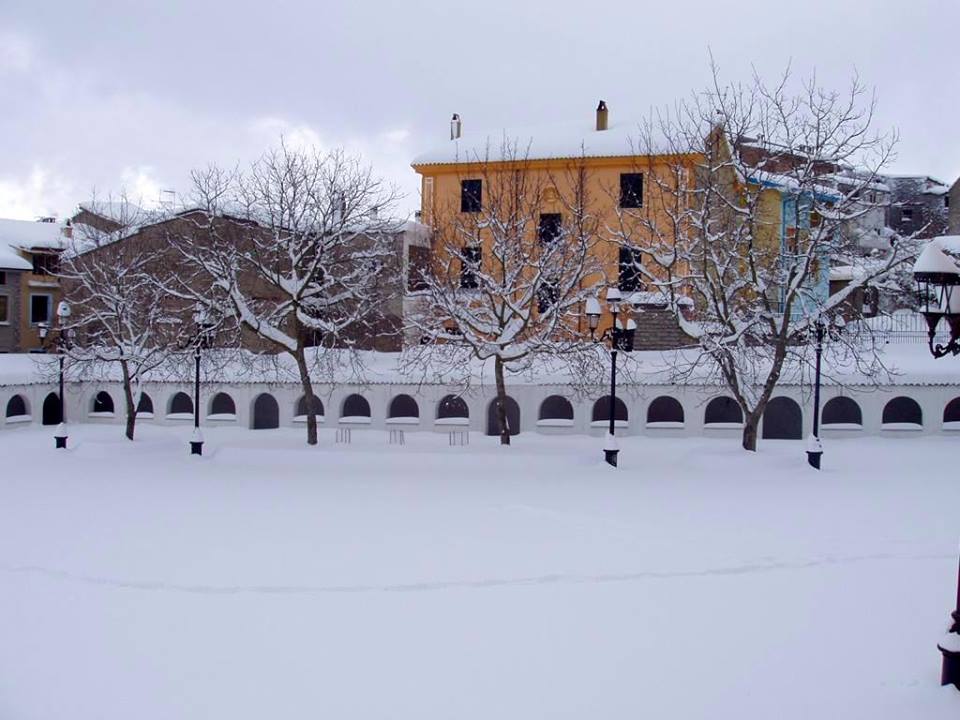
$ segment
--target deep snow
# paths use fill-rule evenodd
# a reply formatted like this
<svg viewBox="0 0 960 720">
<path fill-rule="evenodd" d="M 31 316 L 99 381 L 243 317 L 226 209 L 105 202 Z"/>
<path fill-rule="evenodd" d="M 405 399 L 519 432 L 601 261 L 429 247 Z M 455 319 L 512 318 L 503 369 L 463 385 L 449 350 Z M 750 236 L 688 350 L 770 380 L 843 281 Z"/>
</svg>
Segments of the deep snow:
<svg viewBox="0 0 960 720">
<path fill-rule="evenodd" d="M 865 438 L 827 443 L 822 474 L 806 467 L 802 443 L 765 441 L 755 457 L 742 452 L 732 440 L 623 438 L 619 470 L 601 464 L 600 438 L 519 436 L 508 450 L 474 434 L 468 447 L 448 447 L 446 435 L 407 433 L 405 447 L 387 445 L 387 433 L 356 430 L 352 446 L 334 446 L 332 430 L 322 430 L 319 448 L 302 446 L 303 430 L 208 430 L 205 458 L 187 457 L 189 430 L 142 426 L 136 443 L 125 443 L 119 426 L 73 426 L 70 452 L 53 452 L 49 429 L 29 428 L 0 434 L 0 630 L 0 718 L 15 720 L 323 718 L 955 718 L 960 716 L 960 692 L 938 686 L 940 641 L 955 592 L 960 491 L 954 438 Z"/>
</svg>

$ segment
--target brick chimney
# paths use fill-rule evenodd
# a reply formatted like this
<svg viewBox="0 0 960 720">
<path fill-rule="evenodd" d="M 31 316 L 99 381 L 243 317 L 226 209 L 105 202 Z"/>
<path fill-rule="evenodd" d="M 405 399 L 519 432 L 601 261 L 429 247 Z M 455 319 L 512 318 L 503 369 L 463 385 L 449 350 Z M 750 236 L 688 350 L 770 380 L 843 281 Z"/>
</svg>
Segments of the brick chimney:
<svg viewBox="0 0 960 720">
<path fill-rule="evenodd" d="M 450 123 L 450 140 L 458 139 L 461 137 L 462 123 L 459 114 L 454 113 Z"/>
<path fill-rule="evenodd" d="M 596 131 L 603 131 L 608 129 L 608 109 L 606 103 L 602 100 L 600 100 L 596 110 Z"/>
</svg>

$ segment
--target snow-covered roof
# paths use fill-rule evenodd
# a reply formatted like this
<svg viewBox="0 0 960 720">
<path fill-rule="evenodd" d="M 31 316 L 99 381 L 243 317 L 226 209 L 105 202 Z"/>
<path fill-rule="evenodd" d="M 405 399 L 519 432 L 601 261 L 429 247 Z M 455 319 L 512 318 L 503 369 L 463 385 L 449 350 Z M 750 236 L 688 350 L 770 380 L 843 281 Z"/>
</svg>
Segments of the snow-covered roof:
<svg viewBox="0 0 960 720">
<path fill-rule="evenodd" d="M 496 162 L 527 159 L 558 159 L 588 157 L 628 157 L 648 154 L 642 142 L 639 123 L 611 123 L 607 130 L 597 131 L 593 122 L 572 125 L 550 125 L 521 128 L 505 128 L 473 132 L 465 131 L 460 138 L 448 141 L 416 156 L 412 162 L 413 166 L 470 162 Z"/>
<path fill-rule="evenodd" d="M 91 200 L 79 203 L 79 209 L 124 225 L 137 222 L 137 218 L 144 218 L 149 214 L 147 210 L 134 203 L 127 201 L 109 201 Z"/>
<path fill-rule="evenodd" d="M 0 269 L 27 270 L 32 269 L 32 263 L 21 256 L 17 250 L 43 249 L 58 250 L 64 247 L 63 225 L 58 222 L 43 222 L 8 219 L 0 219 Z"/>
</svg>

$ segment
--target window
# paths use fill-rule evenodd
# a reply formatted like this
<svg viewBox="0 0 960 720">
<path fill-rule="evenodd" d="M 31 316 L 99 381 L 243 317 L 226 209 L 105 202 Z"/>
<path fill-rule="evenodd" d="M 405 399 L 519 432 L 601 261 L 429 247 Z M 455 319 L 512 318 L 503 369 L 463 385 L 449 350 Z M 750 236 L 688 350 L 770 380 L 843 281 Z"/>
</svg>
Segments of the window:
<svg viewBox="0 0 960 720">
<path fill-rule="evenodd" d="M 49 253 L 35 253 L 32 255 L 33 269 L 33 273 L 40 275 L 55 275 L 58 271 L 58 255 Z"/>
<path fill-rule="evenodd" d="M 559 213 L 540 214 L 538 233 L 538 238 L 541 243 L 551 243 L 559 238 L 561 234 L 562 224 L 562 219 Z"/>
<path fill-rule="evenodd" d="M 478 286 L 478 279 L 477 274 L 480 267 L 482 256 L 482 251 L 479 245 L 464 247 L 461 252 L 461 275 L 460 282 L 461 288 L 468 289 L 476 289 Z"/>
<path fill-rule="evenodd" d="M 912 208 L 903 208 L 901 211 L 901 221 L 904 223 L 911 223 L 914 217 L 914 213 Z"/>
<path fill-rule="evenodd" d="M 4 271 L 0 271 L 0 285 L 6 285 L 6 272 Z"/>
<path fill-rule="evenodd" d="M 481 211 L 482 205 L 482 180 L 478 179 L 461 180 L 461 212 L 468 213 L 476 213 Z"/>
<path fill-rule="evenodd" d="M 630 247 L 621 247 L 619 251 L 619 273 L 618 286 L 621 291 L 626 292 L 634 292 L 642 289 L 643 284 L 640 266 L 642 262 L 642 253 L 639 249 Z"/>
<path fill-rule="evenodd" d="M 642 207 L 643 195 L 643 173 L 624 173 L 620 175 L 620 208 L 638 208 Z"/>
<path fill-rule="evenodd" d="M 538 310 L 541 314 L 545 313 L 556 304 L 559 298 L 559 283 L 555 280 L 543 280 L 537 290 L 538 306 Z"/>
<path fill-rule="evenodd" d="M 6 295 L 0 295 L 0 323 L 9 323 L 9 297 Z"/>
<path fill-rule="evenodd" d="M 36 325 L 42 323 L 47 323 L 51 321 L 52 296 L 44 294 L 30 294 L 30 320 L 31 324 Z"/>
</svg>

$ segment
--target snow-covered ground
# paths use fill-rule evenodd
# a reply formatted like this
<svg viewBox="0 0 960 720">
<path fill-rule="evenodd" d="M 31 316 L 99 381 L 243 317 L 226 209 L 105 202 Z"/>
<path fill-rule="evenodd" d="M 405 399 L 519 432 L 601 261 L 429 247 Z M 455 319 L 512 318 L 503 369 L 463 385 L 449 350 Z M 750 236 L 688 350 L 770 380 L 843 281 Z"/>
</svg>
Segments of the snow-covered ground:
<svg viewBox="0 0 960 720">
<path fill-rule="evenodd" d="M 188 430 L 142 426 L 137 443 L 125 443 L 119 427 L 73 426 L 73 450 L 55 453 L 48 427 L 2 433 L 0 446 L 0 719 L 9 720 L 347 718 L 921 718 L 960 718 L 960 692 L 939 686 L 939 651 L 955 591 L 960 495 L 955 438 L 864 438 L 827 444 L 824 473 L 806 467 L 802 443 L 765 441 L 756 457 L 747 455 L 732 440 L 626 438 L 618 471 L 603 465 L 597 438 L 520 436 L 509 450 L 475 435 L 469 447 L 448 447 L 445 435 L 408 434 L 405 447 L 390 446 L 383 432 L 355 433 L 352 446 L 336 446 L 329 430 L 315 449 L 302 445 L 303 431 L 210 431 L 204 459 L 186 456 Z"/>
</svg>

